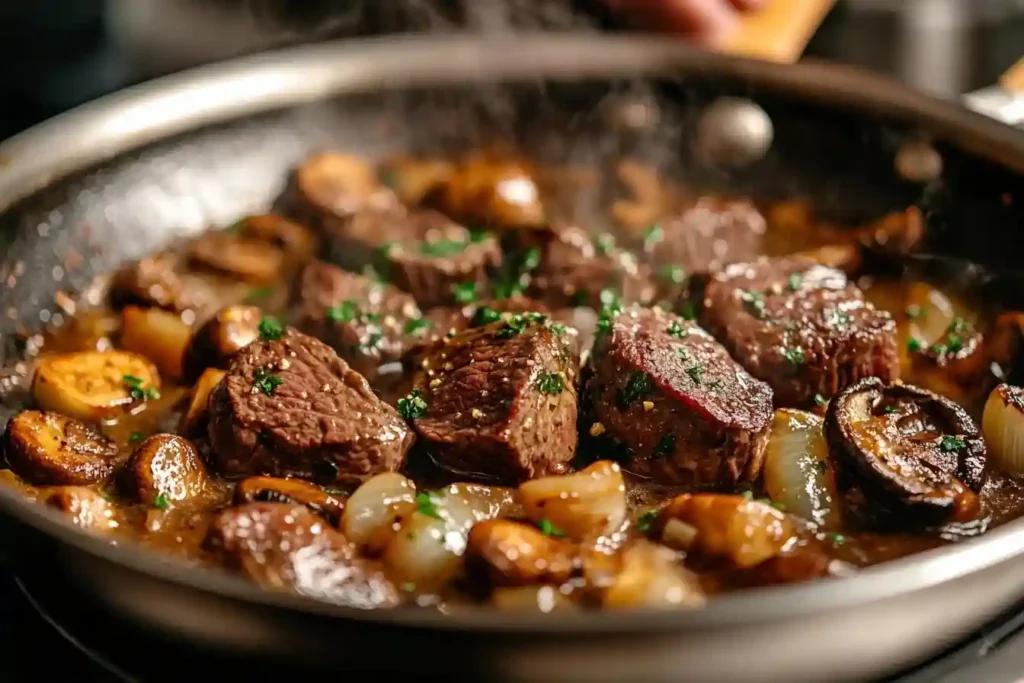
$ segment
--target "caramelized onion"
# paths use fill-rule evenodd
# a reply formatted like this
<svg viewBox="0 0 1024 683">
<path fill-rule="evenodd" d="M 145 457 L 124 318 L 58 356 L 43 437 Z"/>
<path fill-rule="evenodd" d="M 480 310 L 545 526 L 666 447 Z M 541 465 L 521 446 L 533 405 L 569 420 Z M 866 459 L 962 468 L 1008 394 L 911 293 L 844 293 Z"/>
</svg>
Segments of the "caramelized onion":
<svg viewBox="0 0 1024 683">
<path fill-rule="evenodd" d="M 557 588 L 552 586 L 526 586 L 528 587 L 497 588 L 492 595 L 492 603 L 499 609 L 507 611 L 529 611 L 547 613 L 575 608 L 574 604 Z"/>
<path fill-rule="evenodd" d="M 383 473 L 370 479 L 357 488 L 348 500 L 341 518 L 340 528 L 348 540 L 356 545 L 364 554 L 376 554 L 381 553 L 403 522 L 416 510 L 416 489 L 412 481 L 397 473 Z"/>
<path fill-rule="evenodd" d="M 841 525 L 839 498 L 836 488 L 834 473 L 830 466 L 828 450 L 822 427 L 823 421 L 819 416 L 797 410 L 781 409 L 776 412 L 765 457 L 764 482 L 769 497 L 787 511 L 826 529 L 838 529 Z"/>
<path fill-rule="evenodd" d="M 619 465 L 609 461 L 598 461 L 579 472 L 567 475 L 540 478 L 522 484 L 519 489 L 519 499 L 528 517 L 537 524 L 549 523 L 570 537 L 577 539 L 604 534 L 619 528 L 625 520 L 627 506 L 624 481 Z"/>
<path fill-rule="evenodd" d="M 704 604 L 705 597 L 696 576 L 681 566 L 675 552 L 663 546 L 640 540 L 623 551 L 621 570 L 610 587 L 604 592 L 603 603 L 608 608 L 659 608 L 696 607 Z"/>
<path fill-rule="evenodd" d="M 1019 387 L 1001 383 L 991 393 L 985 405 L 982 424 L 982 431 L 988 446 L 988 453 L 991 461 L 997 469 L 1011 475 L 1024 475 L 1024 391 Z"/>
</svg>

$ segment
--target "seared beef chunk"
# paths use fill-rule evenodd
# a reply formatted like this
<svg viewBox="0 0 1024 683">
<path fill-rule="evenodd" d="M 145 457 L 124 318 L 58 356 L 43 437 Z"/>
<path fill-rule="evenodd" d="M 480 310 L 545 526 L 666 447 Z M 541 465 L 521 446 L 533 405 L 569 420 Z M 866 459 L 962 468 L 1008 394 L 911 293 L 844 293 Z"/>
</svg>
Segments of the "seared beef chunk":
<svg viewBox="0 0 1024 683">
<path fill-rule="evenodd" d="M 611 292 L 623 302 L 649 303 L 656 294 L 648 266 L 638 264 L 634 256 L 616 246 L 610 234 L 600 235 L 593 240 L 586 231 L 574 226 L 556 226 L 549 229 L 530 232 L 527 253 L 537 259 L 539 264 L 534 271 L 527 291 L 532 296 L 555 308 L 582 306 L 600 307 L 602 292 Z"/>
<path fill-rule="evenodd" d="M 546 316 L 535 314 L 516 314 L 509 318 L 466 331 L 433 344 L 416 370 L 413 392 L 399 402 L 399 411 L 412 422 L 432 458 L 442 467 L 465 476 L 511 483 L 565 471 L 576 450 L 577 375 L 578 361 L 567 335 L 548 323 Z"/>
<path fill-rule="evenodd" d="M 232 476 L 268 475 L 273 476 L 294 476 L 334 484 L 360 481 L 378 473 L 400 469 L 414 437 L 393 408 L 380 401 L 363 378 L 325 344 L 289 328 L 249 345 L 235 357 L 225 378 L 216 386 L 210 397 L 209 435 L 214 452 L 214 461 L 225 474 Z"/>
<path fill-rule="evenodd" d="M 129 305 L 153 306 L 177 313 L 192 311 L 198 315 L 215 307 L 219 297 L 213 286 L 205 279 L 189 272 L 179 255 L 168 252 L 162 252 L 145 257 L 124 267 L 115 274 L 111 282 L 110 297 L 112 306 L 119 308 Z"/>
<path fill-rule="evenodd" d="M 459 297 L 460 289 L 475 285 L 475 292 L 482 292 L 487 284 L 489 270 L 501 264 L 501 253 L 497 241 L 487 233 L 471 232 L 442 214 L 432 211 L 410 211 L 400 207 L 373 211 L 361 211 L 336 227 L 328 235 L 330 260 L 352 271 L 358 271 L 370 263 L 394 285 L 405 291 L 414 293 L 418 302 L 426 307 L 464 302 Z"/>
<path fill-rule="evenodd" d="M 295 294 L 294 321 L 299 329 L 326 342 L 357 371 L 372 380 L 382 364 L 397 360 L 403 351 L 406 337 L 416 340 L 421 332 L 419 324 L 421 313 L 412 297 L 386 284 L 378 283 L 366 277 L 347 272 L 327 263 L 313 262 L 304 268 Z"/>
<path fill-rule="evenodd" d="M 97 482 L 111 475 L 123 460 L 119 455 L 116 444 L 89 425 L 58 413 L 27 410 L 18 413 L 9 420 L 4 436 L 2 450 L 11 469 L 28 482 L 44 485 L 83 485 Z"/>
<path fill-rule="evenodd" d="M 230 306 L 218 311 L 215 316 L 203 323 L 193 334 L 184 354 L 183 361 L 183 379 L 189 383 L 194 383 L 207 368 L 225 369 L 234 355 L 258 337 L 262 311 L 256 306 Z"/>
<path fill-rule="evenodd" d="M 771 389 L 742 369 L 712 337 L 694 323 L 671 314 L 634 307 L 618 313 L 607 311 L 599 322 L 586 389 L 591 421 L 586 427 L 592 436 L 613 440 L 628 453 L 629 469 L 660 482 L 726 490 L 742 482 L 754 482 L 760 472 L 773 414 Z"/>
<path fill-rule="evenodd" d="M 963 408 L 946 398 L 926 390 L 898 383 L 889 385 L 872 376 L 848 387 L 831 401 L 825 418 L 825 430 L 837 473 L 837 485 L 848 501 L 847 507 L 862 517 L 885 524 L 941 523 L 947 521 L 968 521 L 977 515 L 980 505 L 978 496 L 985 482 L 986 445 L 976 425 Z"/>
<path fill-rule="evenodd" d="M 827 399 L 863 377 L 876 376 L 888 381 L 898 378 L 899 362 L 895 322 L 888 313 L 877 309 L 864 299 L 863 293 L 839 271 L 823 266 L 803 255 L 731 265 L 712 277 L 705 290 L 702 323 L 751 374 L 773 386 L 777 404 L 787 406 L 809 406 L 818 397 Z"/>
<path fill-rule="evenodd" d="M 766 229 L 766 219 L 753 204 L 744 200 L 724 200 L 704 196 L 679 214 L 647 228 L 643 234 L 642 249 L 656 266 L 666 273 L 673 267 L 681 267 L 686 274 L 714 272 L 729 263 L 749 261 L 756 258 L 763 250 L 762 243 Z"/>
<path fill-rule="evenodd" d="M 302 506 L 279 503 L 253 503 L 221 512 L 210 530 L 209 543 L 223 554 L 230 565 L 264 588 L 291 591 L 316 599 L 350 607 L 366 609 L 395 606 L 399 601 L 398 591 L 374 563 L 357 558 L 351 544 L 325 521 Z"/>
<path fill-rule="evenodd" d="M 285 201 L 291 215 L 295 215 L 302 223 L 320 231 L 330 231 L 359 210 L 393 206 L 397 205 L 397 199 L 392 191 L 380 183 L 375 169 L 371 163 L 363 159 L 343 154 L 327 153 L 309 157 L 296 169 Z"/>
</svg>

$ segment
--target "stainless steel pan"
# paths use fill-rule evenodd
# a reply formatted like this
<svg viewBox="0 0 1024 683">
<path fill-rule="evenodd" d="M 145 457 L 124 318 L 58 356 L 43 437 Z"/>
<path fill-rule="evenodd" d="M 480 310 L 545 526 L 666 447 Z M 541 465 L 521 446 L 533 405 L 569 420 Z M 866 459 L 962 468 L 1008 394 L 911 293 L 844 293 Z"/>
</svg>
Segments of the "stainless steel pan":
<svg viewBox="0 0 1024 683">
<path fill-rule="evenodd" d="M 929 249 L 977 261 L 997 271 L 1014 267 L 1018 256 L 1009 248 L 1024 223 L 1024 213 L 1013 197 L 1024 197 L 1024 134 L 959 106 L 935 100 L 855 70 L 813 63 L 784 67 L 717 57 L 648 38 L 526 36 L 508 40 L 408 39 L 309 47 L 210 67 L 133 88 L 48 122 L 0 145 L 0 352 L 7 363 L 33 343 L 32 331 L 67 314 L 53 304 L 57 290 L 82 291 L 92 276 L 177 236 L 270 205 L 294 162 L 314 149 L 336 145 L 362 153 L 480 143 L 496 133 L 513 136 L 545 158 L 599 161 L 626 149 L 698 181 L 764 194 L 813 196 L 824 210 L 853 219 L 917 201 L 930 217 Z M 350 675 L 362 669 L 411 677 L 522 681 L 753 681 L 858 680 L 911 664 L 957 639 L 1024 595 L 1024 522 L 1013 523 L 974 540 L 871 569 L 847 580 L 754 591 L 723 597 L 698 611 L 509 616 L 482 609 L 443 615 L 428 611 L 358 612 L 264 591 L 228 576 L 188 568 L 161 556 L 87 537 L 47 510 L 0 487 L 4 555 L 38 595 L 52 583 L 140 628 L 256 658 L 281 657 Z M 775 144 L 765 160 L 733 174 L 703 168 L 688 155 L 691 125 L 706 103 L 721 94 L 750 96 L 763 106 L 775 124 Z M 899 179 L 892 158 L 904 141 L 930 138 L 945 161 L 943 177 L 922 186 Z M 659 107 L 658 126 L 623 133 L 604 115 L 610 102 L 641 93 Z"/>
</svg>

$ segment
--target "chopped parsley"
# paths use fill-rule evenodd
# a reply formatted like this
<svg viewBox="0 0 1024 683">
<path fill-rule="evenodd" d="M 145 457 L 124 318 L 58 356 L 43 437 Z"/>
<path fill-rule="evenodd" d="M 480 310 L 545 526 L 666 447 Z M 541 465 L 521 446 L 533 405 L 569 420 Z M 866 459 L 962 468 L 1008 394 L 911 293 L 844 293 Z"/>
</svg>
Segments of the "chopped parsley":
<svg viewBox="0 0 1024 683">
<path fill-rule="evenodd" d="M 820 394 L 815 394 L 813 399 L 816 406 L 822 407 L 827 404 L 827 400 Z"/>
<path fill-rule="evenodd" d="M 675 436 L 672 434 L 664 434 L 655 446 L 654 453 L 654 457 L 666 457 L 672 454 L 675 447 Z"/>
<path fill-rule="evenodd" d="M 251 289 L 246 297 L 246 303 L 257 303 L 266 301 L 274 296 L 275 292 L 275 288 L 265 287 Z"/>
<path fill-rule="evenodd" d="M 799 291 L 801 287 L 803 282 L 803 278 L 801 274 L 797 273 L 789 274 L 788 283 L 789 289 L 792 291 Z"/>
<path fill-rule="evenodd" d="M 156 509 L 166 510 L 169 506 L 169 502 L 165 494 L 160 493 L 154 498 L 153 505 Z"/>
<path fill-rule="evenodd" d="M 557 336 L 561 336 L 567 333 L 568 329 L 567 326 L 561 323 L 552 323 L 549 327 L 553 334 Z"/>
<path fill-rule="evenodd" d="M 417 512 L 418 512 L 428 517 L 440 520 L 442 519 L 432 496 L 429 492 L 421 492 L 416 494 L 415 498 L 415 502 L 417 506 Z"/>
<path fill-rule="evenodd" d="M 130 433 L 128 438 L 128 442 L 132 444 L 140 442 L 144 439 L 144 434 L 138 431 L 134 431 Z"/>
<path fill-rule="evenodd" d="M 433 322 L 421 317 L 408 320 L 405 325 L 404 330 L 405 334 L 417 334 L 422 331 L 433 326 Z"/>
<path fill-rule="evenodd" d="M 159 399 L 161 394 L 157 388 L 153 386 L 147 388 L 143 388 L 144 380 L 133 375 L 125 374 L 122 379 L 125 386 L 128 390 L 130 397 L 135 400 Z"/>
<path fill-rule="evenodd" d="M 956 453 L 966 448 L 966 444 L 962 438 L 956 436 L 946 435 L 942 437 L 939 446 L 941 451 L 949 453 Z"/>
<path fill-rule="evenodd" d="M 752 316 L 760 318 L 764 316 L 765 310 L 765 299 L 763 293 L 752 290 L 739 290 L 739 299 L 744 305 L 745 310 Z"/>
<path fill-rule="evenodd" d="M 691 321 L 696 319 L 696 315 L 695 308 L 692 302 L 686 301 L 681 304 L 679 311 L 679 315 L 686 320 L 690 320 Z"/>
<path fill-rule="evenodd" d="M 358 303 L 352 300 L 345 300 L 327 310 L 326 318 L 331 321 L 337 323 L 344 323 L 352 321 L 360 316 L 360 309 Z"/>
<path fill-rule="evenodd" d="M 689 357 L 687 349 L 680 347 L 676 349 L 676 353 L 680 360 L 684 361 L 688 361 Z"/>
<path fill-rule="evenodd" d="M 621 301 L 619 296 L 613 289 L 602 289 L 599 294 L 599 300 L 602 305 L 610 308 L 621 309 Z"/>
<path fill-rule="evenodd" d="M 703 369 L 698 365 L 694 365 L 686 369 L 687 373 L 695 384 L 697 385 L 701 384 Z"/>
<path fill-rule="evenodd" d="M 541 250 L 537 247 L 531 247 L 523 255 L 520 265 L 520 272 L 529 272 L 534 270 L 539 267 L 541 260 Z"/>
<path fill-rule="evenodd" d="M 535 322 L 528 317 L 530 314 L 524 315 L 520 314 L 516 314 L 509 317 L 504 326 L 499 329 L 496 333 L 497 338 L 507 339 L 517 335 L 524 331 L 530 322 Z"/>
<path fill-rule="evenodd" d="M 618 401 L 620 408 L 624 410 L 635 401 L 646 395 L 652 390 L 653 386 L 651 379 L 646 373 L 638 371 L 634 371 L 630 376 L 625 387 L 619 390 L 618 395 Z"/>
<path fill-rule="evenodd" d="M 672 320 L 669 324 L 666 331 L 671 336 L 680 339 L 684 338 L 689 334 L 689 330 L 683 326 L 678 321 Z"/>
<path fill-rule="evenodd" d="M 946 333 L 945 343 L 937 343 L 932 346 L 930 350 L 938 355 L 953 354 L 959 353 L 964 347 L 963 339 L 962 335 L 969 331 L 970 327 L 970 323 L 960 317 L 956 317 L 951 322 L 947 328 Z"/>
<path fill-rule="evenodd" d="M 482 229 L 470 229 L 470 241 L 473 243 L 481 243 L 485 241 L 491 237 L 490 232 Z"/>
<path fill-rule="evenodd" d="M 675 265 L 666 265 L 658 270 L 658 274 L 661 279 L 674 284 L 682 284 L 686 279 L 686 271 L 681 266 Z"/>
<path fill-rule="evenodd" d="M 399 399 L 397 403 L 398 412 L 403 419 L 410 420 L 421 418 L 426 414 L 428 407 L 426 402 L 420 395 L 418 390 L 413 390 L 410 394 Z"/>
<path fill-rule="evenodd" d="M 650 250 L 664 239 L 664 232 L 660 225 L 654 225 L 647 227 L 643 232 L 643 246 L 645 250 Z"/>
<path fill-rule="evenodd" d="M 897 412 L 897 408 L 892 405 L 885 405 L 882 410 L 883 414 L 893 414 Z"/>
<path fill-rule="evenodd" d="M 565 382 L 563 377 L 560 373 L 550 372 L 542 372 L 538 377 L 537 385 L 541 393 L 549 395 L 559 395 L 565 388 Z"/>
<path fill-rule="evenodd" d="M 922 344 L 917 338 L 912 337 L 907 340 L 907 350 L 910 352 L 919 352 L 922 348 Z"/>
<path fill-rule="evenodd" d="M 471 327 L 477 327 L 489 324 L 501 320 L 501 314 L 493 308 L 486 306 L 482 306 L 477 308 L 470 322 Z"/>
<path fill-rule="evenodd" d="M 461 253 L 470 244 L 470 240 L 458 240 L 443 239 L 431 242 L 422 242 L 419 247 L 421 255 L 431 258 L 441 258 Z"/>
<path fill-rule="evenodd" d="M 598 254 L 602 255 L 606 255 L 615 248 L 616 244 L 614 236 L 609 233 L 600 233 L 595 240 L 595 248 Z"/>
<path fill-rule="evenodd" d="M 281 377 L 271 374 L 269 370 L 265 368 L 259 368 L 254 372 L 253 383 L 253 391 L 261 391 L 268 396 L 272 396 L 276 388 L 282 385 L 284 381 Z"/>
<path fill-rule="evenodd" d="M 264 316 L 259 323 L 258 328 L 260 339 L 264 341 L 276 341 L 280 339 L 284 336 L 284 326 L 276 318 L 269 316 Z"/>
<path fill-rule="evenodd" d="M 474 303 L 477 299 L 477 286 L 475 282 L 466 282 L 452 285 L 451 290 L 456 302 L 463 304 Z"/>
<path fill-rule="evenodd" d="M 914 319 L 918 318 L 922 315 L 923 311 L 922 307 L 917 305 L 911 305 L 906 307 L 905 312 L 906 316 L 910 319 Z"/>
<path fill-rule="evenodd" d="M 546 518 L 542 518 L 539 523 L 538 526 L 540 530 L 544 535 L 553 537 L 560 538 L 565 536 L 565 532 L 554 525 L 551 521 Z"/>
<path fill-rule="evenodd" d="M 781 352 L 784 358 L 793 365 L 803 365 L 806 361 L 804 353 L 801 347 L 784 347 Z"/>
<path fill-rule="evenodd" d="M 638 518 L 635 525 L 637 530 L 642 533 L 648 532 L 656 519 L 660 511 L 653 509 L 645 512 Z"/>
<path fill-rule="evenodd" d="M 837 533 L 830 533 L 826 535 L 826 538 L 836 546 L 842 545 L 846 541 L 846 537 L 844 535 Z"/>
</svg>

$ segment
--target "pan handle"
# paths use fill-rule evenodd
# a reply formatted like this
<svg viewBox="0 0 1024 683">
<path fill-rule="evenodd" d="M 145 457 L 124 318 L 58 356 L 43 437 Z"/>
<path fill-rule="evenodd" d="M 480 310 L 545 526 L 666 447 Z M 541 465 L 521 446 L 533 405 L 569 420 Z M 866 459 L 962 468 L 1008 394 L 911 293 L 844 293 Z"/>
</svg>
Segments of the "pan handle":
<svg viewBox="0 0 1024 683">
<path fill-rule="evenodd" d="M 1023 58 L 1000 77 L 998 84 L 964 95 L 964 102 L 968 107 L 1012 126 L 1024 126 L 1024 60 Z"/>
</svg>

